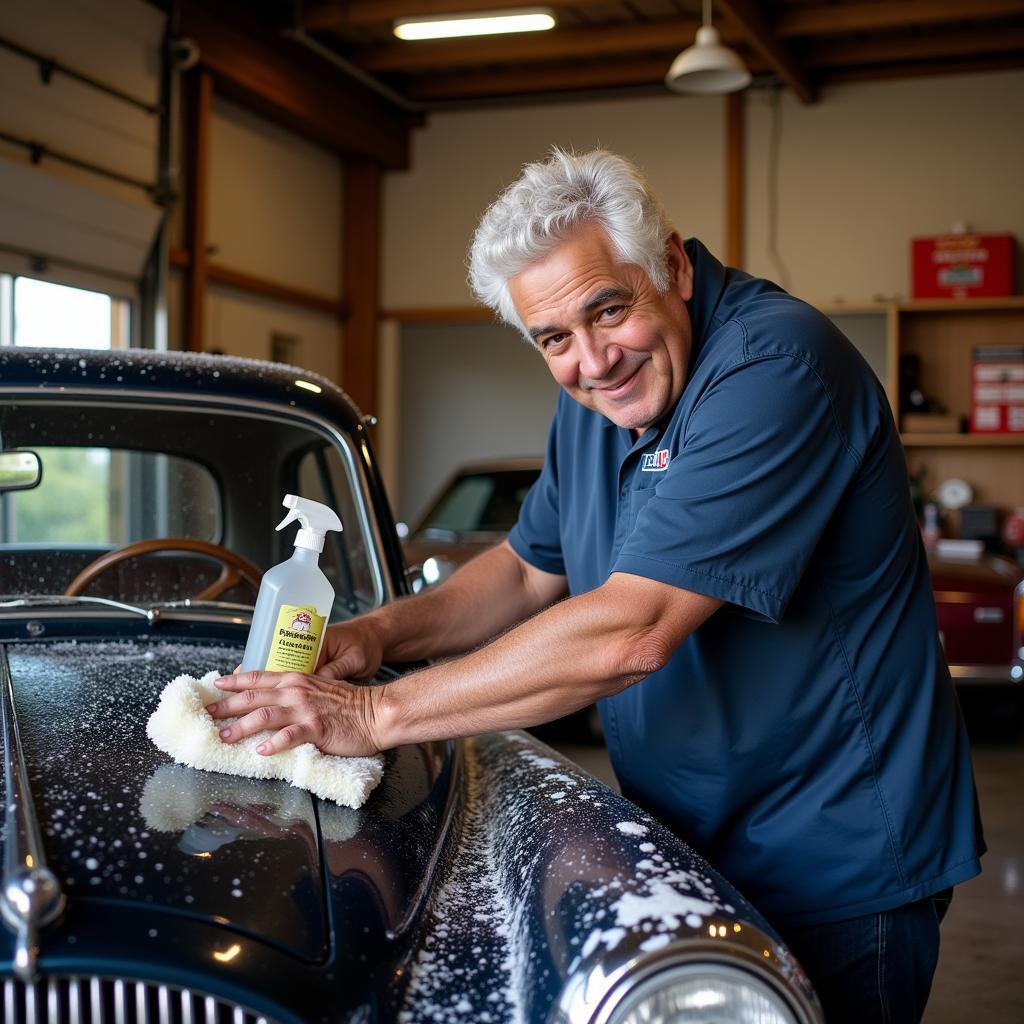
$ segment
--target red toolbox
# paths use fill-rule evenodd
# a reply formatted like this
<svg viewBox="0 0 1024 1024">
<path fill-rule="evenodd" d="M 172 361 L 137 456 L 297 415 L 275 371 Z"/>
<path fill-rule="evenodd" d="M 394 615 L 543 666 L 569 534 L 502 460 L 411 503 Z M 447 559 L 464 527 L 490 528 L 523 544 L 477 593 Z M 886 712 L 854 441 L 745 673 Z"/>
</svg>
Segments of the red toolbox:
<svg viewBox="0 0 1024 1024">
<path fill-rule="evenodd" d="M 912 239 L 912 290 L 914 298 L 962 298 L 978 296 L 996 297 L 1011 295 L 1014 287 L 1015 237 L 1011 234 L 983 235 L 971 233 Z"/>
</svg>

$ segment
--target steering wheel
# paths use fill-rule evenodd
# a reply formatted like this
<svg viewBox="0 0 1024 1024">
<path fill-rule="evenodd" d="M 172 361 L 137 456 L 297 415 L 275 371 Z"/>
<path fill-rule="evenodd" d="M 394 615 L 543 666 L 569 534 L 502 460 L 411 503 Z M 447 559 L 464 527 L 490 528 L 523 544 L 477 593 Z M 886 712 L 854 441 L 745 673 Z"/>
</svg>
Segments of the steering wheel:
<svg viewBox="0 0 1024 1024">
<path fill-rule="evenodd" d="M 167 551 L 179 551 L 192 552 L 212 558 L 221 564 L 221 573 L 217 579 L 195 596 L 195 600 L 213 600 L 241 581 L 247 582 L 258 591 L 262 578 L 262 572 L 251 562 L 227 548 L 217 544 L 191 538 L 158 538 L 133 543 L 104 554 L 83 568 L 65 590 L 65 596 L 78 596 L 99 576 L 113 567 L 132 558 Z"/>
</svg>

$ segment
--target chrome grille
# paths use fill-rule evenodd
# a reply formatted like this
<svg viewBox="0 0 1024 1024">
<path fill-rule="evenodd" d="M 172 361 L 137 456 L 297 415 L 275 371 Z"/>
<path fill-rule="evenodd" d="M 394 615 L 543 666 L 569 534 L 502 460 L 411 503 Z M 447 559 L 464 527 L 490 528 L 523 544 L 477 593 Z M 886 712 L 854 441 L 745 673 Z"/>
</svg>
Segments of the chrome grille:
<svg viewBox="0 0 1024 1024">
<path fill-rule="evenodd" d="M 276 1024 L 273 1020 L 207 994 L 156 983 L 84 976 L 46 977 L 28 985 L 11 977 L 3 978 L 2 1024 Z"/>
</svg>

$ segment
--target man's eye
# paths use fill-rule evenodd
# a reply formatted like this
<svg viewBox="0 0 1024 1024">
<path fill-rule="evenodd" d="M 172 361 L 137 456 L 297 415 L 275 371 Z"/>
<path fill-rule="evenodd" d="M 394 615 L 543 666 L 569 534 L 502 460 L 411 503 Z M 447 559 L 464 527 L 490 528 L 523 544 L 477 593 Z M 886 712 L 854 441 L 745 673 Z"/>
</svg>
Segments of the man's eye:
<svg viewBox="0 0 1024 1024">
<path fill-rule="evenodd" d="M 626 308 L 622 305 L 617 305 L 615 306 L 605 307 L 600 312 L 599 316 L 603 319 L 613 319 L 619 315 Z"/>
<path fill-rule="evenodd" d="M 553 347 L 557 347 L 566 339 L 567 335 L 563 333 L 542 338 L 540 345 L 542 349 L 548 349 Z"/>
</svg>

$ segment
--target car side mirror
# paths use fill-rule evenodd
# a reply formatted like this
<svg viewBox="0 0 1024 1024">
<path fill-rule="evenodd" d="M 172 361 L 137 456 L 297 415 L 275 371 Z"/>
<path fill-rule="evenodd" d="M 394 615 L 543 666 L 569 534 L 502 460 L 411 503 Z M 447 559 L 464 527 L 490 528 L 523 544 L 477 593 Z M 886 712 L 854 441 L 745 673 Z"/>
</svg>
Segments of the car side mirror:
<svg viewBox="0 0 1024 1024">
<path fill-rule="evenodd" d="M 37 453 L 28 451 L 0 452 L 0 492 L 27 490 L 37 487 L 42 480 L 42 464 Z"/>
</svg>

